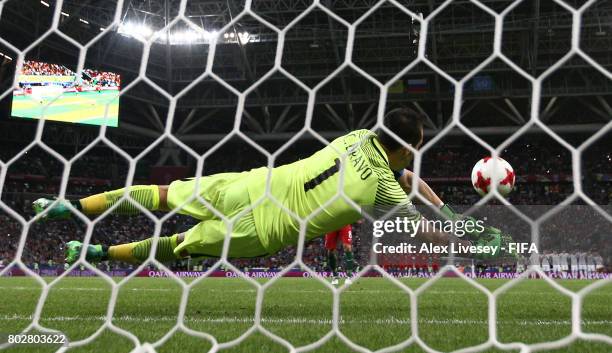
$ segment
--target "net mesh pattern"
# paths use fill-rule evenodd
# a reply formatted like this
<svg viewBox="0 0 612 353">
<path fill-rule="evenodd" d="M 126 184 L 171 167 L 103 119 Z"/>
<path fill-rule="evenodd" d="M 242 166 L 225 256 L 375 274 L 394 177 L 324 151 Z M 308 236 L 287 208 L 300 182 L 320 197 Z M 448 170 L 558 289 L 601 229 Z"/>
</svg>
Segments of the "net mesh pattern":
<svg viewBox="0 0 612 353">
<path fill-rule="evenodd" d="M 39 120 L 34 141 L 9 161 L 0 161 L 0 193 L 7 176 L 7 168 L 30 148 L 37 145 L 62 162 L 65 166 L 58 200 L 65 196 L 70 165 L 97 143 L 102 142 L 129 161 L 128 181 L 133 178 L 137 161 L 165 139 L 171 140 L 198 160 L 199 164 L 232 137 L 239 137 L 268 157 L 269 164 L 303 133 L 309 133 L 324 144 L 329 142 L 311 128 L 316 92 L 348 66 L 381 89 L 375 128 L 386 129 L 383 124 L 387 94 L 392 83 L 419 64 L 424 64 L 455 86 L 452 121 L 415 156 L 415 174 L 419 174 L 422 154 L 452 129 L 458 128 L 496 156 L 529 128 L 538 127 L 572 153 L 574 191 L 570 197 L 534 221 L 524 216 L 495 191 L 482 199 L 474 207 L 483 205 L 492 198 L 498 198 L 532 227 L 532 242 L 538 244 L 538 230 L 541 223 L 556 214 L 560 208 L 580 197 L 612 223 L 612 217 L 598 206 L 583 192 L 580 162 L 581 153 L 610 129 L 612 121 L 577 147 L 570 145 L 539 119 L 542 81 L 574 56 L 580 57 L 610 80 L 612 75 L 580 49 L 581 15 L 597 0 L 590 0 L 577 9 L 560 0 L 553 1 L 572 14 L 571 50 L 558 61 L 537 77 L 531 76 L 501 52 L 503 22 L 506 15 L 525 0 L 516 0 L 499 14 L 476 0 L 469 1 L 495 19 L 493 53 L 460 80 L 456 80 L 431 62 L 426 55 L 428 26 L 434 17 L 451 4 L 452 0 L 446 1 L 424 18 L 414 13 L 395 0 L 381 0 L 351 24 L 317 0 L 281 30 L 252 11 L 252 0 L 246 0 L 243 10 L 217 33 L 224 33 L 243 17 L 249 15 L 279 35 L 273 68 L 243 92 L 238 91 L 212 71 L 217 38 L 211 40 L 205 72 L 173 97 L 146 76 L 146 68 L 152 43 L 162 34 L 161 30 L 145 41 L 138 78 L 122 89 L 123 94 L 136 84 L 144 82 L 170 101 L 168 117 L 163 134 L 138 156 L 132 158 L 106 137 L 106 126 L 101 126 L 98 137 L 71 159 L 67 160 L 45 144 L 41 139 L 45 121 Z M 294 352 L 303 352 L 317 349 L 335 336 L 352 349 L 359 352 L 371 351 L 355 343 L 342 333 L 339 327 L 340 317 L 340 294 L 347 289 L 347 285 L 336 288 L 309 268 L 303 261 L 305 219 L 299 219 L 302 226 L 296 260 L 272 279 L 262 284 L 246 276 L 228 261 L 229 237 L 225 240 L 222 258 L 201 277 L 188 284 L 179 279 L 172 271 L 153 258 L 162 223 L 175 214 L 176 210 L 159 219 L 135 201 L 131 203 L 155 223 L 155 241 L 148 260 L 130 275 L 117 282 L 85 260 L 84 251 L 71 269 L 82 265 L 104 279 L 112 289 L 104 324 L 93 334 L 85 339 L 72 342 L 58 351 L 89 344 L 107 329 L 131 340 L 135 347 L 134 352 L 154 352 L 178 331 L 210 341 L 212 352 L 238 345 L 256 331 Z M 492 291 L 460 272 L 453 266 L 445 266 L 432 278 L 415 290 L 409 288 L 376 265 L 368 265 L 356 274 L 357 279 L 369 271 L 376 271 L 403 290 L 410 298 L 411 336 L 404 342 L 378 350 L 382 352 L 395 351 L 415 344 L 428 352 L 437 352 L 419 337 L 417 301 L 420 295 L 448 272 L 454 272 L 458 277 L 486 295 L 488 302 L 488 339 L 482 344 L 461 349 L 460 352 L 476 352 L 495 347 L 500 349 L 526 352 L 563 347 L 579 339 L 612 344 L 612 338 L 607 335 L 583 332 L 581 325 L 581 310 L 584 297 L 594 290 L 608 284 L 612 280 L 600 280 L 576 292 L 570 291 L 549 278 L 538 265 L 531 266 L 519 277 Z M 460 119 L 465 83 L 496 59 L 501 60 L 532 84 L 532 103 L 529 121 L 495 149 L 461 123 Z M 262 326 L 262 308 L 265 291 L 294 266 L 301 267 L 333 292 L 332 329 L 317 341 L 305 346 L 297 347 Z M 497 331 L 497 302 L 498 296 L 533 274 L 537 274 L 559 292 L 571 298 L 571 334 L 559 340 L 532 344 L 499 342 Z M 214 336 L 188 328 L 184 320 L 190 290 L 220 265 L 230 269 L 257 288 L 254 325 L 236 339 L 220 344 Z M 413 18 L 421 27 L 417 58 L 383 85 L 351 61 L 356 27 L 385 3 L 391 4 Z M 142 342 L 132 333 L 113 324 L 112 320 L 119 290 L 144 267 L 151 264 L 156 265 L 181 286 L 182 294 L 176 325 L 156 343 Z M 267 79 L 277 72 L 284 75 L 308 93 L 308 103 L 305 127 L 275 153 L 270 154 L 238 129 L 245 106 L 246 96 Z M 285 34 L 301 20 L 317 8 L 347 28 L 348 34 L 345 58 L 341 65 L 315 86 L 310 88 L 281 66 Z M 235 125 L 229 134 L 203 155 L 199 155 L 170 133 L 177 101 L 204 78 L 211 78 L 239 97 Z M 0 200 L 0 207 L 22 225 L 22 233 L 14 259 L 0 274 L 4 275 L 10 268 L 17 266 L 38 282 L 43 289 L 30 324 L 24 331 L 56 332 L 40 324 L 41 313 L 50 289 L 71 271 L 66 272 L 48 283 L 24 264 L 21 259 L 29 228 L 40 216 L 26 220 Z M 63 1 L 58 0 L 55 5 L 52 25 L 45 33 L 22 51 L 0 37 L 0 43 L 17 53 L 17 73 L 23 65 L 25 54 L 53 33 L 79 48 L 78 73 L 83 70 L 87 50 L 108 32 L 118 29 L 124 0 L 118 0 L 113 23 L 84 46 L 58 29 Z M 85 245 L 89 244 L 95 224 L 113 211 L 116 205 L 92 221 L 70 206 L 72 212 L 88 225 L 84 241 Z M 187 0 L 182 0 L 176 17 L 164 29 L 170 28 L 179 21 L 183 21 L 197 31 L 203 31 L 185 15 Z M 231 224 L 237 218 L 230 220 L 197 195 L 197 189 L 190 201 L 197 198 L 222 219 Z M 279 206 L 284 207 L 270 195 L 268 190 L 265 195 Z M 339 191 L 335 198 L 341 197 L 358 207 Z M 12 92 L 12 88 L 1 94 L 0 99 Z M 0 1 L 0 14 L 6 1 Z M 126 192 L 123 199 L 130 199 Z M 417 193 L 410 196 L 421 198 Z"/>
</svg>

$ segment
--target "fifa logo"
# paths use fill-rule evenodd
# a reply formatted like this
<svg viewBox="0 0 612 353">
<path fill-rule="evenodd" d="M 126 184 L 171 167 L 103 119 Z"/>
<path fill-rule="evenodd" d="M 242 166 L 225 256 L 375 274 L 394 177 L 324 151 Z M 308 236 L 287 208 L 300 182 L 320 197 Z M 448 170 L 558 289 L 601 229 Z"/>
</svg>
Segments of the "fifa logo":
<svg viewBox="0 0 612 353">
<path fill-rule="evenodd" d="M 531 254 L 532 253 L 539 253 L 537 247 L 534 243 L 508 243 L 508 249 L 501 249 L 513 253 L 517 253 L 522 254 L 527 253 Z"/>
</svg>

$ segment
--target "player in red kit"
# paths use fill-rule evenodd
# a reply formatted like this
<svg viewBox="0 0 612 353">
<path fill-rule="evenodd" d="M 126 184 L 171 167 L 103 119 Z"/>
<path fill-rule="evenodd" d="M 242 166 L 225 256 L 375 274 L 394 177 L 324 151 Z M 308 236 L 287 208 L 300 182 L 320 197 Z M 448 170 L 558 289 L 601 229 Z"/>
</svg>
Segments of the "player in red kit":
<svg viewBox="0 0 612 353">
<path fill-rule="evenodd" d="M 327 233 L 325 236 L 325 247 L 327 250 L 327 261 L 328 267 L 333 276 L 331 284 L 336 285 L 338 284 L 337 263 L 337 244 L 340 239 L 342 242 L 344 253 L 345 268 L 347 275 L 346 284 L 350 284 L 354 266 L 354 259 L 352 249 L 352 225 L 349 224 L 333 232 Z"/>
</svg>

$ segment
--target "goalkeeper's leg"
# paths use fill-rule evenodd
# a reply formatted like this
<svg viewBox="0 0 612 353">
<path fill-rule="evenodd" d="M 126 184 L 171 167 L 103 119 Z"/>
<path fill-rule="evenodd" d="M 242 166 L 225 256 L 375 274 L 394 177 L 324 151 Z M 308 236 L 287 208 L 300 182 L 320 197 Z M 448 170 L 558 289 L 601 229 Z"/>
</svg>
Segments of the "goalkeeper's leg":
<svg viewBox="0 0 612 353">
<path fill-rule="evenodd" d="M 168 262 L 187 257 L 220 257 L 223 252 L 225 240 L 229 234 L 231 238 L 227 255 L 230 258 L 247 258 L 267 256 L 269 252 L 263 245 L 256 231 L 253 214 L 249 212 L 243 216 L 230 228 L 224 221 L 217 219 L 211 219 L 200 222 L 185 232 L 168 237 L 159 237 L 155 257 L 160 262 Z M 112 246 L 98 245 L 89 245 L 86 252 L 86 260 L 94 262 L 111 260 L 135 263 L 140 263 L 147 260 L 153 243 L 153 237 L 140 241 Z M 78 259 L 82 246 L 79 241 L 73 241 L 66 244 L 66 262 L 72 263 Z"/>
<path fill-rule="evenodd" d="M 114 261 L 119 261 L 138 264 L 144 262 L 149 256 L 153 242 L 153 238 L 149 238 L 141 241 L 110 246 L 98 244 L 88 246 L 86 254 L 86 260 L 90 262 L 97 262 L 109 260 Z M 155 259 L 163 263 L 170 262 L 188 255 L 186 252 L 176 255 L 174 251 L 177 246 L 184 241 L 185 235 L 182 233 L 166 237 L 160 237 L 157 244 Z M 79 257 L 81 250 L 83 244 L 79 241 L 71 241 L 66 244 L 66 256 L 65 261 L 70 264 L 74 263 Z"/>
<path fill-rule="evenodd" d="M 145 208 L 152 211 L 158 210 L 167 211 L 168 207 L 167 203 L 168 185 L 134 185 L 129 188 L 129 194 L 132 199 L 140 204 Z M 101 214 L 118 203 L 127 189 L 123 188 L 94 195 L 77 200 L 68 200 L 67 202 L 83 213 L 89 215 Z M 33 201 L 33 208 L 37 215 L 51 207 L 47 213 L 41 218 L 46 220 L 55 219 L 64 219 L 69 218 L 71 214 L 65 202 L 59 202 L 51 206 L 55 200 L 51 199 L 41 198 Z M 112 211 L 117 214 L 131 215 L 138 214 L 139 210 L 131 202 L 124 202 Z"/>
</svg>

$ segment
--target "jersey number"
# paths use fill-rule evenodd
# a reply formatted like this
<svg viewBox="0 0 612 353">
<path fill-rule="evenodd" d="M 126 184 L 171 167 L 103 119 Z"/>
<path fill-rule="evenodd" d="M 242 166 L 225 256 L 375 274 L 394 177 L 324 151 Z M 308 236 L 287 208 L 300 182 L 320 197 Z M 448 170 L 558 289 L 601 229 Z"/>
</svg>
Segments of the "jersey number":
<svg viewBox="0 0 612 353">
<path fill-rule="evenodd" d="M 307 192 L 312 189 L 313 189 L 324 181 L 338 172 L 340 168 L 340 160 L 337 158 L 334 160 L 335 164 L 329 168 L 325 170 L 314 178 L 308 181 L 304 185 L 304 191 Z"/>
</svg>

